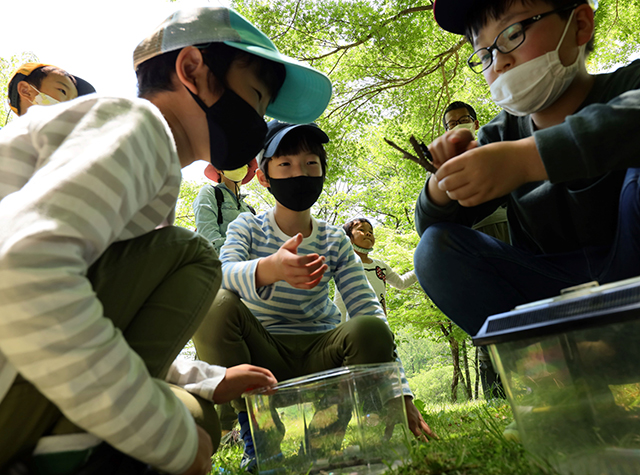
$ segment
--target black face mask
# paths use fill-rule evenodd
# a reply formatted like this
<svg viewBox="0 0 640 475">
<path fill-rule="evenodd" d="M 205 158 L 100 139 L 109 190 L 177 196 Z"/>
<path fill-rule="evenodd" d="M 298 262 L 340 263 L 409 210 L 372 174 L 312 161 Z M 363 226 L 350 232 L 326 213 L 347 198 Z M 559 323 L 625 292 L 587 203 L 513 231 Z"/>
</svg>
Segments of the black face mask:
<svg viewBox="0 0 640 475">
<path fill-rule="evenodd" d="M 269 178 L 270 187 L 268 189 L 280 204 L 293 211 L 303 211 L 309 209 L 317 200 L 323 190 L 324 177 L 297 176 L 289 178 L 279 179 Z"/>
<path fill-rule="evenodd" d="M 206 114 L 208 125 L 210 141 L 210 162 L 217 170 L 234 170 L 248 164 L 262 150 L 267 132 L 267 127 L 264 120 L 250 105 L 228 87 L 219 100 L 210 107 L 206 106 L 198 96 L 189 91 L 193 98 Z"/>
</svg>

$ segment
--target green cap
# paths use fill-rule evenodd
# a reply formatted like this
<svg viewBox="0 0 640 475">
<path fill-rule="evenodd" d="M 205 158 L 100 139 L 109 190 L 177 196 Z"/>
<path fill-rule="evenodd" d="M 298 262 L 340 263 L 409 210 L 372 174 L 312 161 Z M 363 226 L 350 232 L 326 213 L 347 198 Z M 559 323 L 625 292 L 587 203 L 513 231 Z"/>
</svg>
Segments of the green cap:
<svg viewBox="0 0 640 475">
<path fill-rule="evenodd" d="M 159 55 L 186 47 L 217 42 L 222 42 L 230 46 L 255 55 L 285 65 L 286 77 L 275 101 L 268 106 L 266 112 L 268 116 L 290 123 L 309 123 L 317 119 L 325 110 L 331 98 L 332 90 L 331 82 L 327 76 L 313 68 L 297 60 L 281 54 L 271 40 L 246 19 L 232 9 L 221 7 L 202 7 L 178 10 L 162 23 L 134 49 L 134 70 L 143 62 Z"/>
</svg>

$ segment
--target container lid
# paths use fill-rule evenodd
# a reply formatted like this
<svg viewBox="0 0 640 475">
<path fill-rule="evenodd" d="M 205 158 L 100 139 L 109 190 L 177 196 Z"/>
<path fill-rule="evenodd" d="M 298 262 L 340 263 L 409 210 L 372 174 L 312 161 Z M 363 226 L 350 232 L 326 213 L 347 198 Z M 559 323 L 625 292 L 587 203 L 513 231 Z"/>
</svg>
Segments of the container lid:
<svg viewBox="0 0 640 475">
<path fill-rule="evenodd" d="M 342 376 L 350 375 L 360 377 L 367 375 L 373 375 L 377 373 L 387 373 L 391 371 L 399 371 L 399 365 L 396 361 L 391 363 L 354 365 L 340 367 L 320 372 L 314 373 L 300 377 L 283 381 L 270 388 L 260 388 L 245 392 L 241 397 L 271 393 L 279 390 L 296 388 L 304 386 L 310 383 L 324 383 L 331 384 L 333 379 Z"/>
<path fill-rule="evenodd" d="M 527 304 L 505 313 L 490 316 L 479 331 L 472 339 L 475 346 L 500 343 L 528 338 L 550 335 L 593 326 L 599 326 L 631 320 L 640 319 L 640 276 L 630 279 L 591 288 L 583 288 L 576 292 L 567 293 L 557 297 Z"/>
</svg>

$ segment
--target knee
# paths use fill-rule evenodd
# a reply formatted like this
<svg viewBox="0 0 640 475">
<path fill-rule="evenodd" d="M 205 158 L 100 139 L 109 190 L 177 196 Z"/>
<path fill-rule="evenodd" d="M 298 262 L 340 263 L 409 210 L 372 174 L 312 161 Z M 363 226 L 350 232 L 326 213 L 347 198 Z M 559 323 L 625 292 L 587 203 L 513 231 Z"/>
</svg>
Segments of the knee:
<svg viewBox="0 0 640 475">
<path fill-rule="evenodd" d="M 349 332 L 348 343 L 349 350 L 360 355 L 359 360 L 363 363 L 380 363 L 393 361 L 395 348 L 394 337 L 389 327 L 384 321 L 376 317 L 362 316 L 348 321 L 351 327 Z"/>
<path fill-rule="evenodd" d="M 199 348 L 213 343 L 231 332 L 237 332 L 242 326 L 241 320 L 244 314 L 241 310 L 243 304 L 237 294 L 229 290 L 221 289 L 217 293 L 215 298 L 198 329 L 193 336 L 194 343 L 198 352 L 200 352 Z"/>
<path fill-rule="evenodd" d="M 431 275 L 438 274 L 439 270 L 446 265 L 447 256 L 451 249 L 452 239 L 452 231 L 447 223 L 439 223 L 426 229 L 422 236 L 414 254 L 414 264 L 415 270 L 421 284 Z"/>
<path fill-rule="evenodd" d="M 195 423 L 203 429 L 210 435 L 213 446 L 215 452 L 218 448 L 221 437 L 220 421 L 213 402 L 204 399 L 188 392 L 181 387 L 170 385 L 170 389 L 174 394 L 186 407 L 194 419 Z"/>
</svg>

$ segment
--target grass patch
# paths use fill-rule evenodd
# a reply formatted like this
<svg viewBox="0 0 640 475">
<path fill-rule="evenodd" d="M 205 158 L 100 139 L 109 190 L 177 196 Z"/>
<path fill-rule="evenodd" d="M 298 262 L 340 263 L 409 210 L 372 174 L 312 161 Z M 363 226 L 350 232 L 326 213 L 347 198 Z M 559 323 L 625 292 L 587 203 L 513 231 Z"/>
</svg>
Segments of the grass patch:
<svg viewBox="0 0 640 475">
<path fill-rule="evenodd" d="M 439 440 L 425 443 L 414 440 L 410 443 L 408 462 L 400 468 L 387 471 L 388 475 L 494 475 L 498 474 L 519 475 L 555 475 L 556 472 L 535 462 L 527 457 L 521 444 L 504 438 L 503 433 L 505 427 L 514 420 L 508 403 L 497 403 L 475 402 L 459 404 L 443 404 L 425 405 L 416 400 L 416 404 L 433 430 L 440 436 Z M 247 475 L 238 468 L 242 455 L 242 443 L 231 447 L 223 447 L 212 457 L 214 468 L 212 474 L 220 473 L 219 468 L 224 469 L 225 475 Z"/>
</svg>

